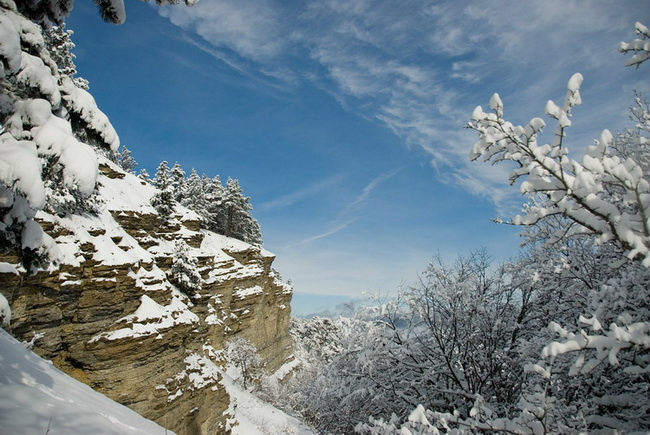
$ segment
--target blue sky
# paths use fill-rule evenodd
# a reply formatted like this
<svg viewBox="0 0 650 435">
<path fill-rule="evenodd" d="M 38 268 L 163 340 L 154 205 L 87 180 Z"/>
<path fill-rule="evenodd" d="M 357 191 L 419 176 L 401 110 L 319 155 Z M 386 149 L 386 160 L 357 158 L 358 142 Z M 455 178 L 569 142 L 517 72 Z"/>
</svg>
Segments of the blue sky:
<svg viewBox="0 0 650 435">
<path fill-rule="evenodd" d="M 151 173 L 162 159 L 211 175 L 238 178 L 252 199 L 255 217 L 261 222 L 266 248 L 277 254 L 276 267 L 294 282 L 296 292 L 359 297 L 363 291 L 392 292 L 399 284 L 411 282 L 435 253 L 449 259 L 483 246 L 499 261 L 517 254 L 519 241 L 514 228 L 490 223 L 492 216 L 510 217 L 522 203 L 516 187 L 506 185 L 507 169 L 468 161 L 467 156 L 475 138 L 464 126 L 476 104 L 486 106 L 492 92 L 500 92 L 508 118 L 520 124 L 542 114 L 547 99 L 562 100 L 567 80 L 575 72 L 584 73 L 583 106 L 577 108 L 568 143 L 579 151 L 597 137 L 602 128 L 619 129 L 625 126 L 626 110 L 636 89 L 649 93 L 648 70 L 627 70 L 615 47 L 619 41 L 632 39 L 634 21 L 650 23 L 648 1 L 542 1 L 520 2 L 405 1 L 397 2 L 324 0 L 319 2 L 246 0 L 232 1 L 202 0 L 195 6 L 158 7 L 139 2 L 127 2 L 127 22 L 119 27 L 101 22 L 91 2 L 77 1 L 67 26 L 74 30 L 78 70 L 91 84 L 91 91 L 140 165 Z"/>
</svg>

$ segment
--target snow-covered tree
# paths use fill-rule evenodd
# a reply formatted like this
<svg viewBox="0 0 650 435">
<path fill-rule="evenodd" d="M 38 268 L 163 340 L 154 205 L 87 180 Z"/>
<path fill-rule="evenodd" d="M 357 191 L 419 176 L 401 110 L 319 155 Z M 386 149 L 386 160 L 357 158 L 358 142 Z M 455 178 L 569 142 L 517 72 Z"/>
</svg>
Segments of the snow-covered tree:
<svg viewBox="0 0 650 435">
<path fill-rule="evenodd" d="M 75 85 L 85 90 L 89 90 L 89 83 L 86 79 L 79 77 L 75 77 L 77 70 L 74 61 L 76 56 L 71 52 L 75 45 L 70 38 L 74 32 L 65 28 L 65 25 L 60 26 L 52 26 L 44 32 L 44 40 L 51 55 L 58 68 L 58 72 L 60 76 L 70 77 Z"/>
<path fill-rule="evenodd" d="M 407 420 L 374 419 L 356 428 L 363 433 L 383 434 L 413 429 L 416 422 L 421 433 L 432 433 L 476 430 L 528 434 L 600 431 L 611 432 L 647 431 L 650 427 L 650 406 L 647 400 L 650 384 L 650 302 L 647 297 L 650 286 L 650 213 L 648 122 L 648 104 L 637 94 L 630 112 L 635 126 L 615 136 L 605 130 L 580 160 L 570 159 L 565 142 L 565 129 L 571 125 L 571 109 L 580 102 L 579 88 L 583 77 L 576 73 L 569 81 L 567 96 L 561 107 L 549 100 L 545 112 L 556 124 L 554 140 L 543 146 L 536 141 L 545 122 L 535 117 L 526 126 L 515 126 L 503 118 L 503 104 L 496 93 L 490 101 L 491 113 L 476 107 L 469 126 L 480 134 L 471 156 L 495 162 L 506 160 L 517 164 L 510 181 L 522 178 L 521 191 L 529 200 L 524 216 L 515 217 L 513 223 L 525 226 L 524 236 L 530 247 L 529 257 L 517 262 L 513 280 L 521 280 L 530 291 L 522 299 L 530 308 L 529 322 L 522 324 L 518 349 L 527 375 L 517 407 L 509 412 L 497 411 L 487 397 L 477 396 L 469 414 L 420 408 Z M 636 31 L 642 38 L 619 46 L 621 51 L 635 53 L 627 65 L 638 66 L 647 59 L 650 46 L 647 28 L 637 22 Z"/>
<path fill-rule="evenodd" d="M 238 337 L 228 341 L 225 348 L 227 361 L 231 365 L 239 372 L 241 382 L 244 389 L 248 389 L 249 386 L 257 382 L 262 374 L 263 365 L 257 349 L 250 341 L 244 338 Z"/>
<path fill-rule="evenodd" d="M 152 184 L 158 188 L 158 192 L 152 197 L 151 202 L 152 206 L 154 206 L 163 220 L 166 221 L 170 219 L 175 209 L 174 200 L 174 189 L 167 161 L 163 161 L 158 166 L 156 174 L 152 180 Z"/>
<path fill-rule="evenodd" d="M 73 8 L 74 2 L 73 0 L 50 1 L 46 0 L 32 0 L 30 1 L 21 1 L 17 3 L 19 11 L 31 20 L 44 24 L 55 23 L 59 26 L 63 24 L 67 16 Z M 120 24 L 124 22 L 126 18 L 126 14 L 123 0 L 96 0 L 95 3 L 97 5 L 100 16 L 106 21 L 116 24 Z M 181 0 L 156 0 L 156 4 L 177 4 Z M 184 0 L 184 3 L 189 6 L 196 4 L 198 0 Z"/>
<path fill-rule="evenodd" d="M 189 247 L 185 241 L 180 240 L 175 243 L 172 259 L 172 265 L 169 272 L 170 276 L 170 280 L 184 292 L 191 296 L 195 295 L 202 287 L 202 278 L 198 270 L 196 259 L 189 252 Z"/>
<path fill-rule="evenodd" d="M 138 178 L 139 178 L 144 181 L 150 181 L 150 176 L 146 169 L 144 168 L 143 167 L 140 171 L 139 175 L 138 173 Z"/>
<path fill-rule="evenodd" d="M 225 217 L 224 206 L 225 191 L 218 175 L 211 178 L 204 175 L 202 178 L 202 183 L 204 191 L 204 205 L 203 212 L 206 219 L 207 228 L 221 234 L 225 234 Z"/>
<path fill-rule="evenodd" d="M 34 245 L 29 249 L 41 252 L 45 255 L 54 253 L 48 246 L 55 247 L 47 235 L 37 230 L 33 220 L 36 211 L 50 205 L 55 207 L 63 200 L 83 207 L 83 201 L 94 193 L 98 169 L 96 150 L 115 151 L 119 145 L 119 140 L 107 117 L 97 107 L 91 95 L 74 84 L 69 76 L 62 75 L 46 44 L 41 27 L 19 12 L 31 2 L 21 2 L 17 5 L 8 0 L 0 4 L 0 27 L 3 33 L 0 53 L 2 88 L 0 103 L 0 200 L 2 207 L 0 214 L 0 230 L 4 248 L 27 248 L 24 241 L 29 241 Z"/>
<path fill-rule="evenodd" d="M 117 162 L 121 168 L 130 173 L 134 173 L 136 166 L 137 168 L 137 163 L 133 157 L 131 152 L 126 146 L 122 145 L 121 149 L 118 153 L 117 158 Z"/>
<path fill-rule="evenodd" d="M 237 179 L 228 178 L 225 188 L 223 202 L 224 220 L 223 229 L 226 236 L 233 237 L 255 245 L 261 245 L 261 233 L 259 225 L 256 220 L 252 217 L 251 212 L 252 208 L 249 197 L 244 196 L 240 185 Z"/>
<path fill-rule="evenodd" d="M 184 192 L 185 188 L 185 172 L 179 164 L 175 163 L 171 170 L 170 176 L 171 176 L 174 193 L 174 197 L 175 201 L 180 202 Z"/>
<path fill-rule="evenodd" d="M 401 293 L 398 299 L 380 306 L 378 318 L 340 340 L 342 352 L 318 370 L 312 381 L 302 385 L 297 410 L 320 429 L 334 433 L 355 431 L 372 434 L 414 433 L 423 434 L 493 432 L 522 434 L 647 431 L 650 427 L 650 376 L 650 313 L 649 192 L 650 118 L 647 102 L 638 94 L 631 108 L 632 127 L 614 136 L 606 131 L 581 159 L 572 159 L 567 149 L 565 131 L 571 124 L 571 109 L 580 102 L 579 86 L 582 78 L 578 73 L 571 78 L 563 105 L 547 102 L 545 111 L 555 125 L 554 138 L 548 144 L 537 143 L 545 121 L 534 117 L 527 125 L 516 126 L 504 119 L 503 104 L 497 94 L 492 97 L 490 114 L 477 107 L 469 125 L 480 135 L 471 155 L 496 163 L 506 160 L 516 164 L 510 182 L 522 181 L 521 190 L 528 202 L 522 214 L 510 222 L 522 226 L 526 249 L 521 257 L 496 269 L 486 268 L 481 256 L 460 261 L 452 267 L 437 263 L 429 268 L 418 286 Z M 637 55 L 646 43 L 633 42 Z M 636 24 L 637 32 L 643 36 L 645 27 Z M 642 64 L 641 54 L 630 65 Z"/>
<path fill-rule="evenodd" d="M 196 170 L 192 169 L 190 175 L 183 184 L 183 188 L 180 192 L 180 198 L 179 200 L 182 205 L 196 212 L 202 216 L 205 214 L 206 206 L 205 193 L 203 183 Z"/>
<path fill-rule="evenodd" d="M 477 131 L 480 136 L 472 151 L 472 160 L 483 156 L 486 161 L 513 161 L 517 166 L 510 178 L 512 184 L 523 177 L 521 191 L 531 200 L 524 216 L 515 217 L 513 224 L 532 226 L 552 216 L 561 215 L 567 219 L 567 224 L 562 230 L 561 238 L 580 234 L 591 233 L 602 241 L 614 241 L 627 251 L 630 258 L 639 257 L 646 266 L 650 266 L 650 200 L 650 186 L 643 173 L 643 169 L 631 158 L 624 160 L 611 152 L 614 138 L 608 130 L 603 130 L 600 139 L 588 149 L 581 162 L 570 158 L 564 141 L 565 129 L 571 126 L 571 112 L 573 107 L 581 102 L 579 90 L 583 77 L 578 72 L 569 79 L 567 95 L 561 108 L 549 100 L 546 105 L 546 113 L 556 124 L 553 142 L 539 145 L 537 138 L 546 124 L 540 117 L 533 118 L 526 126 L 515 126 L 503 118 L 503 105 L 498 95 L 494 94 L 490 101 L 491 113 L 484 112 L 480 106 L 475 109 L 469 127 Z"/>
</svg>

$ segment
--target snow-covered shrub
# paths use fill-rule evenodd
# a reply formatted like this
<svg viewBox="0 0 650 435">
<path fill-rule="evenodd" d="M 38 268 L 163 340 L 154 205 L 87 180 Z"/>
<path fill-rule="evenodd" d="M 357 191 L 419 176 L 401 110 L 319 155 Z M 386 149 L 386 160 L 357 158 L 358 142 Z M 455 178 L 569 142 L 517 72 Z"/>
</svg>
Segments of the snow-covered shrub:
<svg viewBox="0 0 650 435">
<path fill-rule="evenodd" d="M 243 388 L 245 389 L 259 381 L 262 374 L 263 364 L 256 347 L 248 340 L 244 338 L 238 337 L 228 341 L 225 347 L 227 363 L 237 372 L 235 378 L 240 380 Z"/>
</svg>

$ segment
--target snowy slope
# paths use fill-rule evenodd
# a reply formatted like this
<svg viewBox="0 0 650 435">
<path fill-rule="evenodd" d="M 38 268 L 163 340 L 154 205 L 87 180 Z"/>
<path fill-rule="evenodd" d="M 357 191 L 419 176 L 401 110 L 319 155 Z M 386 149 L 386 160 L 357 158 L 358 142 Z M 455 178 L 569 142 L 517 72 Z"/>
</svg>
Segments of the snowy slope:
<svg viewBox="0 0 650 435">
<path fill-rule="evenodd" d="M 0 433 L 16 435 L 47 434 L 66 434 L 70 435 L 81 434 L 160 434 L 171 433 L 160 426 L 125 407 L 92 390 L 89 386 L 75 380 L 56 368 L 49 362 L 31 352 L 2 329 L 0 329 Z"/>
<path fill-rule="evenodd" d="M 231 410 L 234 406 L 234 412 L 235 418 L 238 423 L 233 429 L 233 435 L 312 435 L 315 433 L 297 419 L 274 407 L 268 403 L 261 400 L 249 392 L 242 389 L 233 379 L 228 373 L 224 373 L 222 382 L 231 397 Z"/>
</svg>

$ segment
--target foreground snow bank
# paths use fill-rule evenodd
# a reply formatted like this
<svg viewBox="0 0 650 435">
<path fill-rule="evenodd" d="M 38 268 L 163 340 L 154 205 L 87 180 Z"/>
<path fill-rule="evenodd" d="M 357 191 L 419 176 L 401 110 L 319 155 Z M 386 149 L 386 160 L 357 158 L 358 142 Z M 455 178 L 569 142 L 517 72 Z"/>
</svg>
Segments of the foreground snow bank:
<svg viewBox="0 0 650 435">
<path fill-rule="evenodd" d="M 128 408 L 113 401 L 84 384 L 73 379 L 27 349 L 2 329 L 0 331 L 0 432 L 14 435 L 55 433 L 66 434 L 158 434 L 171 433 L 155 423 L 146 419 Z"/>
</svg>

